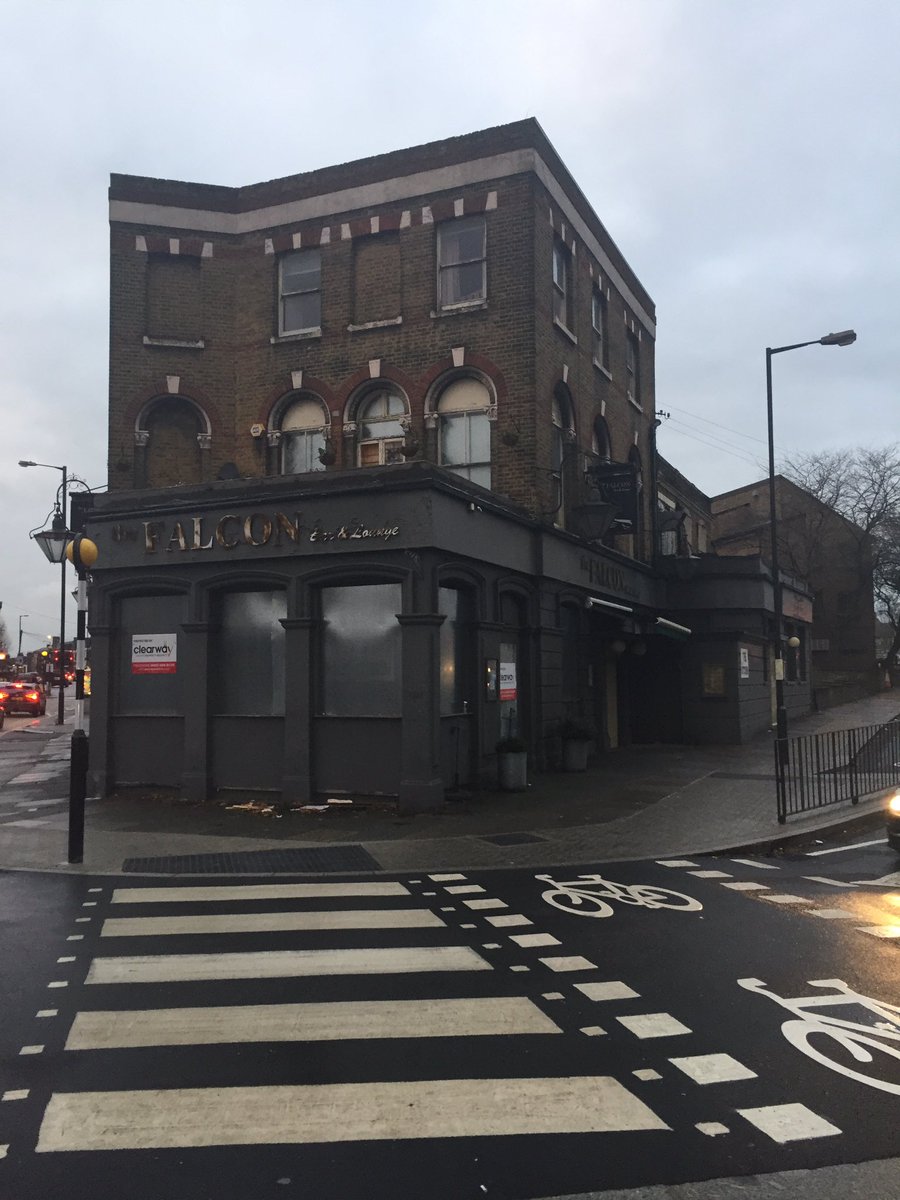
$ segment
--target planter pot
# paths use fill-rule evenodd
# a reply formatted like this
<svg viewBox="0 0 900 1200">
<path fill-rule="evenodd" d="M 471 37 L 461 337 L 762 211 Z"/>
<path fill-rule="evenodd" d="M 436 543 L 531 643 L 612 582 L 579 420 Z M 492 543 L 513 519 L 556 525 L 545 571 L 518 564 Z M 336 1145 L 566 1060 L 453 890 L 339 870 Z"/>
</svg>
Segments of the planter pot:
<svg viewBox="0 0 900 1200">
<path fill-rule="evenodd" d="M 584 772 L 587 768 L 587 761 L 590 742 L 585 740 L 563 740 L 563 767 L 565 772 Z"/>
<path fill-rule="evenodd" d="M 506 791 L 525 791 L 527 786 L 527 751 L 520 752 L 510 752 L 498 754 L 498 780 L 500 789 Z"/>
</svg>

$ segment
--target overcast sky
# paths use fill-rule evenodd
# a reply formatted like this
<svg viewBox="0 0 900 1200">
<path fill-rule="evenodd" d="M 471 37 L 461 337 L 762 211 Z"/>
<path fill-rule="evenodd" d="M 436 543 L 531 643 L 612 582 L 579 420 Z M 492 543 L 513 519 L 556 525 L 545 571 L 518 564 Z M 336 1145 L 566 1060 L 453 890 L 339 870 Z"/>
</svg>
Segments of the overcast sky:
<svg viewBox="0 0 900 1200">
<path fill-rule="evenodd" d="M 668 413 L 658 440 L 663 454 L 710 495 L 766 474 L 765 349 L 855 327 L 859 341 L 847 349 L 812 347 L 775 359 L 776 442 L 781 453 L 893 442 L 900 437 L 897 396 L 900 241 L 900 5 L 890 0 L 481 0 L 456 3 L 325 0 L 0 0 L 0 443 L 6 452 L 0 476 L 0 612 L 15 651 L 21 616 L 26 650 L 59 628 L 59 576 L 27 538 L 49 515 L 60 473 L 16 466 L 20 458 L 66 466 L 93 487 L 106 483 L 108 178 L 111 171 L 231 185 L 252 183 L 535 116 L 658 306 L 657 407 Z"/>
</svg>

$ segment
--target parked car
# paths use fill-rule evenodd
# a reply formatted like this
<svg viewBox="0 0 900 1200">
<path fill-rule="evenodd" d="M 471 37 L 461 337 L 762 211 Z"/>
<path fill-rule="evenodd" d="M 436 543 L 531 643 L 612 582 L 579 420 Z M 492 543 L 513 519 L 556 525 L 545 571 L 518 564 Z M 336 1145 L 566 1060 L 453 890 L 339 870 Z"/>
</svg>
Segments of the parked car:
<svg viewBox="0 0 900 1200">
<path fill-rule="evenodd" d="M 6 713 L 22 712 L 34 715 L 44 715 L 46 708 L 46 698 L 41 688 L 21 680 L 3 682 L 0 686 L 0 703 Z"/>
<path fill-rule="evenodd" d="M 886 816 L 887 838 L 889 846 L 900 854 L 900 787 L 889 795 L 886 806 Z"/>
</svg>

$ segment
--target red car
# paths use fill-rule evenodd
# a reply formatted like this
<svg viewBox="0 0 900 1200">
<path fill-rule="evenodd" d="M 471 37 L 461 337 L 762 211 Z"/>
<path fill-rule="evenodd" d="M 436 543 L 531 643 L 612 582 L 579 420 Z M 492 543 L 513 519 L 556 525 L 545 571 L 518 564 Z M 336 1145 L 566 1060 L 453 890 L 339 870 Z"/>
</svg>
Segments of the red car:
<svg viewBox="0 0 900 1200">
<path fill-rule="evenodd" d="M 46 698 L 41 688 L 33 684 L 15 680 L 0 683 L 0 705 L 7 714 L 22 712 L 35 715 L 44 715 L 46 708 Z"/>
</svg>

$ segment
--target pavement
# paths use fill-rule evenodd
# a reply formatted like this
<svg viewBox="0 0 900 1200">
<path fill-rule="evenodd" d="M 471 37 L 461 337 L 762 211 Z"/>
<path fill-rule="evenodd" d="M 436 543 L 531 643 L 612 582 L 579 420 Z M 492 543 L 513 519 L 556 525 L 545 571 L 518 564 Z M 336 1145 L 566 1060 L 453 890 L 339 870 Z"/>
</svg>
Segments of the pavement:
<svg viewBox="0 0 900 1200">
<path fill-rule="evenodd" d="M 774 846 L 788 838 L 807 838 L 855 820 L 876 819 L 883 802 L 879 796 L 790 818 L 785 826 L 777 822 L 772 737 L 766 733 L 745 746 L 646 746 L 623 748 L 598 758 L 586 772 L 535 774 L 524 793 L 484 791 L 448 799 L 438 812 L 400 817 L 389 803 L 330 806 L 326 812 L 294 810 L 281 814 L 263 799 L 193 803 L 172 794 L 134 793 L 87 801 L 84 863 L 67 864 L 68 751 L 73 713 L 62 727 L 56 724 L 53 704 L 44 718 L 26 722 L 27 738 L 41 739 L 40 755 L 20 737 L 0 736 L 0 769 L 7 760 L 0 792 L 0 868 L 101 874 L 134 873 L 320 873 L 327 870 L 404 872 L 485 867 L 522 867 L 659 858 Z M 792 722 L 791 735 L 880 724 L 900 715 L 900 690 L 886 691 Z M 24 768 L 16 775 L 16 757 Z"/>
</svg>

